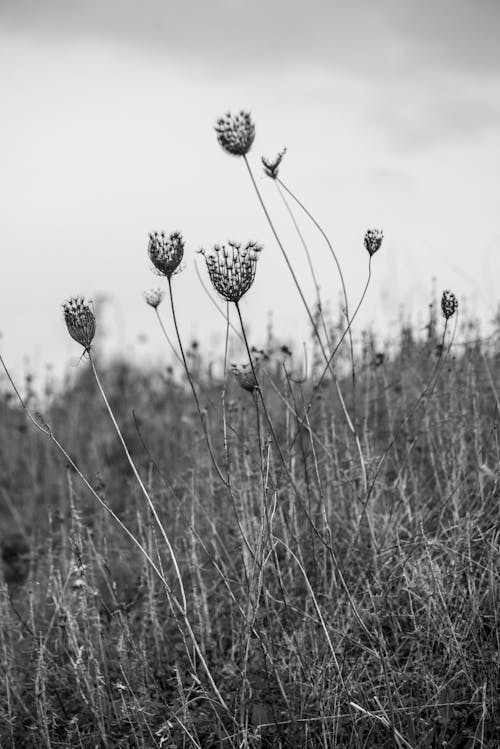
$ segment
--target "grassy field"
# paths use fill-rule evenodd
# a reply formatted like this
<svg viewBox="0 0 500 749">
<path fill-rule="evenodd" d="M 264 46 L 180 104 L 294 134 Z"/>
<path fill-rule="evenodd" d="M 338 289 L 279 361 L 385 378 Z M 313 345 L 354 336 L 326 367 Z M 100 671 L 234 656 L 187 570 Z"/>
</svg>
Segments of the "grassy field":
<svg viewBox="0 0 500 749">
<path fill-rule="evenodd" d="M 171 309 L 154 294 L 148 298 L 185 365 L 147 373 L 124 361 L 101 366 L 100 350 L 93 345 L 93 308 L 77 300 L 66 306 L 67 329 L 84 348 L 84 357 L 61 387 L 21 384 L 22 404 L 5 377 L 0 408 L 2 587 L 0 597 L 0 747 L 293 747 L 449 747 L 472 748 L 500 746 L 499 641 L 499 434 L 500 347 L 497 333 L 485 341 L 462 322 L 456 333 L 457 312 L 452 294 L 432 303 L 425 333 L 402 325 L 399 338 L 383 345 L 369 331 L 350 348 L 345 309 L 334 325 L 312 304 L 309 364 L 270 336 L 264 353 L 250 349 L 254 341 L 239 341 L 240 365 L 225 375 L 212 372 L 198 346 L 180 351 Z M 239 298 L 251 288 L 258 247 L 228 247 L 206 257 L 214 288 L 239 312 Z M 179 237 L 150 236 L 150 258 L 170 283 L 181 256 Z M 370 259 L 380 247 L 381 237 L 373 232 L 364 243 Z"/>
</svg>

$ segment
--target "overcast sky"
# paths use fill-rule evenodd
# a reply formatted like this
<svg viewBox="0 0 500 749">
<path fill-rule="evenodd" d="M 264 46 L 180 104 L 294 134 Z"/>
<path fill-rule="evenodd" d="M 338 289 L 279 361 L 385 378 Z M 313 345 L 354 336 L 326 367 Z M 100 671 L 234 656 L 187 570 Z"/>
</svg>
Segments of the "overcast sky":
<svg viewBox="0 0 500 749">
<path fill-rule="evenodd" d="M 310 300 L 314 297 L 306 262 L 272 182 L 263 176 L 259 157 L 289 148 L 280 175 L 324 225 L 345 268 L 351 303 L 355 303 L 365 281 L 367 257 L 361 241 L 367 227 L 383 227 L 386 239 L 374 262 L 374 277 L 360 323 L 386 329 L 388 321 L 397 320 L 401 304 L 416 319 L 425 316 L 433 276 L 439 289 L 452 288 L 463 303 L 486 320 L 496 311 L 500 270 L 498 207 L 500 191 L 500 4 L 495 0 L 359 0 L 355 2 L 276 0 L 249 3 L 242 0 L 125 0 L 0 0 L 0 128 L 1 272 L 0 321 L 2 353 L 18 372 L 25 371 L 24 356 L 39 373 L 48 361 L 59 369 L 81 353 L 65 332 L 60 303 L 75 293 L 110 299 L 100 327 L 106 328 L 106 351 L 119 349 L 157 360 L 163 352 L 152 314 L 140 294 L 160 281 L 151 272 L 146 250 L 149 230 L 182 231 L 187 243 L 186 270 L 174 280 L 181 326 L 187 341 L 196 336 L 206 351 L 220 345 L 224 325 L 201 288 L 194 269 L 195 250 L 227 239 L 260 241 L 264 246 L 255 284 L 242 306 L 256 344 L 263 343 L 268 310 L 273 310 L 277 332 L 289 341 L 306 335 L 305 316 L 248 180 L 242 160 L 223 154 L 212 130 L 218 115 L 243 108 L 253 112 L 257 133 L 250 161 Z M 320 236 L 299 217 L 321 278 L 322 293 L 336 305 L 339 292 L 338 278 Z"/>
</svg>

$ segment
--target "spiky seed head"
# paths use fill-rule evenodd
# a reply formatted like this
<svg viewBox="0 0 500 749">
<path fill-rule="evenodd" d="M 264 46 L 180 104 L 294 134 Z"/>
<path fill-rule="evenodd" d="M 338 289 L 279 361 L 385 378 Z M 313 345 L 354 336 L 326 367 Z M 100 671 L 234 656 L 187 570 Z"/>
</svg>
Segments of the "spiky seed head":
<svg viewBox="0 0 500 749">
<path fill-rule="evenodd" d="M 383 239 L 384 235 L 382 230 L 376 229 L 368 229 L 365 235 L 364 240 L 365 247 L 371 257 L 379 250 L 382 244 Z"/>
<path fill-rule="evenodd" d="M 273 179 L 277 179 L 278 175 L 278 169 L 283 158 L 286 153 L 286 147 L 280 152 L 279 152 L 273 161 L 262 156 L 261 159 L 264 169 L 265 174 L 269 177 Z"/>
<path fill-rule="evenodd" d="M 442 313 L 446 320 L 451 318 L 458 308 L 458 301 L 454 293 L 448 290 L 444 290 L 442 295 L 441 302 L 441 307 Z"/>
<path fill-rule="evenodd" d="M 251 368 L 250 364 L 241 365 L 231 364 L 231 372 L 238 382 L 241 388 L 252 393 L 259 388 L 258 383 Z M 258 363 L 254 363 L 254 369 L 258 368 Z"/>
<path fill-rule="evenodd" d="M 149 234 L 148 254 L 158 274 L 167 277 L 169 280 L 179 267 L 184 255 L 184 241 L 180 232 L 173 232 L 167 237 L 165 232 L 154 232 Z"/>
<path fill-rule="evenodd" d="M 238 243 L 229 241 L 226 245 L 215 245 L 211 251 L 199 250 L 204 255 L 211 282 L 217 292 L 227 301 L 237 303 L 250 288 L 255 278 L 257 259 L 262 247 L 255 242 L 249 242 L 243 247 Z"/>
<path fill-rule="evenodd" d="M 71 337 L 83 346 L 85 350 L 90 350 L 91 344 L 95 334 L 96 322 L 94 313 L 89 302 L 82 297 L 73 297 L 63 304 L 64 318 L 69 333 Z"/>
<path fill-rule="evenodd" d="M 219 145 L 228 153 L 237 156 L 244 156 L 249 152 L 255 137 L 255 127 L 251 117 L 250 113 L 242 110 L 238 114 L 234 115 L 228 113 L 218 119 L 215 128 Z"/>
<path fill-rule="evenodd" d="M 147 304 L 156 309 L 160 305 L 163 300 L 165 293 L 163 289 L 157 288 L 148 290 L 143 293 L 144 298 Z"/>
</svg>

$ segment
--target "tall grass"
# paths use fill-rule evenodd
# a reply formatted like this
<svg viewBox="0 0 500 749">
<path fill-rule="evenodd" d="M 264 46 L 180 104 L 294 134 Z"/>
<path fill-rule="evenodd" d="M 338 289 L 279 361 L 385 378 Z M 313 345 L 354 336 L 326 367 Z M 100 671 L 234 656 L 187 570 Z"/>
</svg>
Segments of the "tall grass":
<svg viewBox="0 0 500 749">
<path fill-rule="evenodd" d="M 301 358 L 270 337 L 268 350 L 257 352 L 248 336 L 238 302 L 254 278 L 217 265 L 230 287 L 222 283 L 229 335 L 229 304 L 234 302 L 242 361 L 230 374 L 226 352 L 220 377 L 204 366 L 200 350 L 193 373 L 175 310 L 170 249 L 154 234 L 155 258 L 165 263 L 171 314 L 160 317 L 161 292 L 147 298 L 180 362 L 175 378 L 161 370 L 145 373 L 124 360 L 101 366 L 92 347 L 94 327 L 90 308 L 85 307 L 85 330 L 74 324 L 69 330 L 85 351 L 75 376 L 40 396 L 31 382 L 13 391 L 7 380 L 0 405 L 2 587 L 0 593 L 0 747 L 497 747 L 500 741 L 499 686 L 499 376 L 500 348 L 497 338 L 457 340 L 452 296 L 446 296 L 441 318 L 434 300 L 424 338 L 407 326 L 385 347 L 370 330 L 353 346 L 356 305 L 346 302 L 337 327 L 322 317 L 311 335 L 318 354 L 304 372 Z M 246 157 L 255 133 L 243 114 L 231 136 L 231 118 L 218 123 L 235 154 Z M 176 262 L 181 260 L 180 235 L 175 234 Z M 253 254 L 247 272 L 256 273 Z"/>
</svg>

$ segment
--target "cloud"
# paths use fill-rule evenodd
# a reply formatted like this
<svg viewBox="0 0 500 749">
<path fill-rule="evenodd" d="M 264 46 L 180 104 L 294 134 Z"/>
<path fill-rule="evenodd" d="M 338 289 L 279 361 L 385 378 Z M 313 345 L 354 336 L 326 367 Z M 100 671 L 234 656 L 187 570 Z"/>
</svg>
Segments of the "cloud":
<svg viewBox="0 0 500 749">
<path fill-rule="evenodd" d="M 441 0 L 438 4 L 427 0 L 392 0 L 344 2 L 325 0 L 257 0 L 251 4 L 244 0 L 146 0 L 139 4 L 134 0 L 57 0 L 1 0 L 0 18 L 5 29 L 63 41 L 88 37 L 139 46 L 153 54 L 172 55 L 228 73 L 269 65 L 287 65 L 291 63 L 318 64 L 359 73 L 403 75 L 429 69 L 436 65 L 455 69 L 500 70 L 497 33 L 500 21 L 500 4 L 495 0 Z"/>
</svg>

